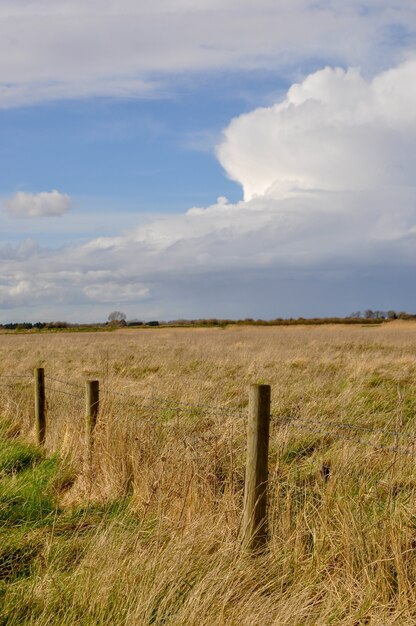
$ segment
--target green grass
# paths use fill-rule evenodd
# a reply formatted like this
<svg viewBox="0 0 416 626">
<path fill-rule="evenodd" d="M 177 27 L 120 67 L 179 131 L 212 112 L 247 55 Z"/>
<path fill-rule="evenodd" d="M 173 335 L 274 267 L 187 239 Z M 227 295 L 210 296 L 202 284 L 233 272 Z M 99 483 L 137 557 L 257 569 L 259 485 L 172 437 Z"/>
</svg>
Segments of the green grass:
<svg viewBox="0 0 416 626">
<path fill-rule="evenodd" d="M 0 442 L 0 525 L 3 530 L 8 527 L 20 526 L 29 524 L 33 527 L 47 523 L 56 510 L 56 506 L 54 502 L 54 490 L 55 480 L 59 467 L 59 461 L 56 457 L 50 458 L 45 458 L 41 451 L 35 447 L 12 439 Z"/>
<path fill-rule="evenodd" d="M 109 501 L 70 508 L 59 506 L 59 496 L 71 486 L 75 479 L 73 471 L 56 455 L 48 458 L 40 448 L 22 442 L 13 437 L 0 440 L 0 626 L 38 623 L 46 604 L 41 598 L 33 596 L 33 588 L 42 577 L 48 578 L 51 571 L 53 592 L 46 605 L 50 602 L 55 613 L 53 624 L 61 624 L 59 615 L 64 600 L 70 606 L 70 596 L 58 593 L 66 588 L 68 579 L 79 566 L 85 556 L 90 540 L 111 526 L 114 532 L 125 533 L 138 532 L 138 521 L 128 513 L 128 500 Z M 74 609 L 70 614 L 69 623 L 96 624 L 95 618 Z M 143 537 L 150 536 L 156 523 L 151 520 L 140 529 Z"/>
<path fill-rule="evenodd" d="M 0 441 L 0 474 L 1 476 L 19 473 L 26 469 L 34 467 L 42 458 L 42 452 L 36 447 L 23 444 L 18 441 Z"/>
<path fill-rule="evenodd" d="M 32 574 L 44 548 L 44 534 L 41 529 L 51 525 L 58 510 L 55 500 L 56 479 L 61 468 L 58 458 L 46 458 L 40 450 L 35 447 L 13 439 L 0 441 L 0 590 L 4 595 L 6 586 Z"/>
</svg>

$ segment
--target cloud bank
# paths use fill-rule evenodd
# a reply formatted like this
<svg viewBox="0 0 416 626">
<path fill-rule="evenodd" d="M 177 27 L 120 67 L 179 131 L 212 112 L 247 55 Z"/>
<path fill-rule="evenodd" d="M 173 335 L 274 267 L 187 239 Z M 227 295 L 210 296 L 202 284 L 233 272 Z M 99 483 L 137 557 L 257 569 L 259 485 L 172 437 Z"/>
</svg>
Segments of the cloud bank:
<svg viewBox="0 0 416 626">
<path fill-rule="evenodd" d="M 126 98 L 160 95 L 172 89 L 172 77 L 189 72 L 216 71 L 265 70 L 293 75 L 304 62 L 322 63 L 322 59 L 330 59 L 341 66 L 365 64 L 365 71 L 372 73 L 404 59 L 416 41 L 416 8 L 414 0 L 329 0 L 323 3 L 312 0 L 197 0 L 154 0 L 150 3 L 142 0 L 32 0 L 3 0 L 0 4 L 0 107 L 6 108 L 68 98 L 85 98 L 99 96 Z"/>
<path fill-rule="evenodd" d="M 56 190 L 49 192 L 41 192 L 37 194 L 22 192 L 18 192 L 12 197 L 6 199 L 5 206 L 10 216 L 18 218 L 31 218 L 60 216 L 64 214 L 69 210 L 71 203 L 71 199 L 69 195 L 61 193 Z"/>
<path fill-rule="evenodd" d="M 140 311 L 167 316 L 216 314 L 235 316 L 341 313 L 368 305 L 384 308 L 416 305 L 416 298 L 408 287 L 416 268 L 416 183 L 413 175 L 416 161 L 416 90 L 415 86 L 416 60 L 410 60 L 367 81 L 357 69 L 326 68 L 291 86 L 284 98 L 273 107 L 257 109 L 230 122 L 217 154 L 227 174 L 242 185 L 245 199 L 232 205 L 224 197 L 208 208 L 194 207 L 182 214 L 159 218 L 128 233 L 112 237 L 103 237 L 55 251 L 40 249 L 28 243 L 20 249 L 1 249 L 0 304 L 14 310 L 36 302 L 39 294 L 60 306 L 78 305 L 97 314 L 97 303 L 114 308 L 119 303 L 130 306 L 131 316 L 140 315 Z"/>
</svg>

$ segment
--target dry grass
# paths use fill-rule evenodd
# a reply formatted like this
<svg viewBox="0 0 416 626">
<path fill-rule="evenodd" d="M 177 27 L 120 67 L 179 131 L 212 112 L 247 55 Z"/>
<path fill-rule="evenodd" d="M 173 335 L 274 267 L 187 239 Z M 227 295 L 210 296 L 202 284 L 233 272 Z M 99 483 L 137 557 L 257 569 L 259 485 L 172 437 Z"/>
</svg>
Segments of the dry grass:
<svg viewBox="0 0 416 626">
<path fill-rule="evenodd" d="M 416 323 L 393 323 L 379 327 L 309 327 L 123 330 L 112 333 L 0 335 L 0 356 L 1 412 L 9 438 L 19 432 L 21 441 L 33 437 L 31 390 L 25 387 L 28 378 L 8 379 L 3 375 L 30 375 L 34 366 L 44 366 L 48 376 L 75 386 L 48 380 L 49 425 L 47 441 L 48 454 L 58 451 L 63 462 L 51 482 L 58 508 L 52 517 L 25 532 L 32 560 L 28 571 L 0 585 L 1 624 L 118 624 L 215 625 L 416 624 L 416 490 L 416 468 L 411 442 L 403 439 L 395 453 L 395 438 L 333 428 L 329 423 L 343 422 L 410 433 L 415 432 L 416 388 Z M 256 560 L 240 554 L 239 543 L 243 479 L 247 385 L 253 381 L 272 384 L 272 422 L 270 464 L 270 552 Z M 83 385 L 85 378 L 100 378 L 103 398 L 92 467 L 86 463 L 83 442 Z M 303 428 L 282 425 L 278 418 L 296 416 Z M 322 466 L 329 468 L 329 479 L 322 474 Z M 1 532 L 17 533 L 15 525 Z"/>
</svg>

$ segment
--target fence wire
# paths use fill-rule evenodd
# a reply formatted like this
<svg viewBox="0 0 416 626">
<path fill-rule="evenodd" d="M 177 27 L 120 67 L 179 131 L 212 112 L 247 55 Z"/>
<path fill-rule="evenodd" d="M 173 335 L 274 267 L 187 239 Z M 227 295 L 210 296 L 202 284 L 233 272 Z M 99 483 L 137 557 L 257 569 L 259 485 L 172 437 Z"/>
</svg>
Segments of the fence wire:
<svg viewBox="0 0 416 626">
<path fill-rule="evenodd" d="M 0 374 L 0 380 L 5 378 L 8 379 L 16 379 L 25 378 L 33 380 L 33 375 L 29 374 L 18 374 L 12 375 Z"/>
<path fill-rule="evenodd" d="M 314 418 L 310 419 L 271 414 L 271 423 L 280 429 L 284 428 L 333 437 L 337 441 L 352 442 L 356 445 L 369 447 L 374 451 L 384 451 L 399 454 L 416 456 L 416 433 L 372 427 L 367 425 Z M 108 408 L 108 403 L 125 402 L 129 404 L 129 417 L 143 417 L 142 412 L 151 413 L 145 417 L 156 417 L 158 423 L 165 422 L 170 425 L 182 417 L 217 417 L 234 424 L 239 421 L 247 421 L 247 407 L 215 406 L 204 403 L 190 403 L 152 395 L 147 396 L 116 390 L 105 385 L 100 402 L 102 407 Z M 85 400 L 85 386 L 53 376 L 45 375 L 46 387 L 46 394 L 58 394 L 81 401 Z M 33 374 L 0 374 L 0 387 L 15 392 L 30 388 L 33 383 Z M 393 438 L 397 441 L 394 445 L 375 442 L 368 438 L 375 436 Z M 193 443 L 198 426 L 189 425 L 188 435 L 192 437 Z M 211 433 L 211 439 L 221 440 L 222 435 Z M 398 442 L 399 439 L 406 440 L 410 445 L 406 446 Z M 68 387 L 63 389 L 57 385 Z"/>
<path fill-rule="evenodd" d="M 46 380 L 64 385 L 81 390 L 83 391 L 85 388 L 85 384 L 84 386 L 66 381 L 47 375 L 45 375 L 45 380 Z"/>
<path fill-rule="evenodd" d="M 209 415 L 217 415 L 226 418 L 233 419 L 240 419 L 245 417 L 243 408 L 238 408 L 219 406 L 216 407 L 211 405 L 198 403 L 196 404 L 169 399 L 164 398 L 154 395 L 146 396 L 120 391 L 104 386 L 102 397 L 102 402 L 106 402 L 110 399 L 122 399 L 133 402 L 138 407 L 148 410 L 162 411 L 165 410 L 175 411 L 183 413 L 195 413 Z M 85 388 L 78 384 L 47 375 L 45 380 L 67 386 L 84 392 Z M 72 393 L 52 387 L 51 389 L 59 393 L 65 393 L 70 396 Z"/>
<path fill-rule="evenodd" d="M 47 391 L 51 391 L 53 393 L 63 394 L 77 399 L 83 400 L 85 398 L 81 395 L 77 394 L 60 389 L 48 387 L 47 390 Z"/>
<path fill-rule="evenodd" d="M 315 427 L 311 422 L 307 423 L 300 423 L 296 422 L 286 422 L 285 427 L 292 429 L 304 431 L 310 433 L 317 434 L 334 438 L 334 442 L 352 442 L 356 445 L 371 448 L 373 452 L 381 451 L 410 456 L 415 456 L 416 452 L 416 448 L 397 445 L 387 445 L 369 441 L 368 439 L 358 438 L 354 436 L 350 436 L 334 437 L 334 432 L 327 429 Z"/>
<path fill-rule="evenodd" d="M 195 404 L 178 401 L 173 401 L 170 399 L 163 398 L 153 395 L 145 397 L 140 395 L 117 391 L 110 388 L 105 391 L 111 396 L 128 399 L 137 400 L 141 402 L 143 406 L 153 406 L 156 402 L 158 406 L 162 406 L 167 409 L 213 412 L 229 417 L 237 417 L 242 414 L 244 409 L 240 408 L 234 409 L 231 407 L 215 407 L 211 405 L 203 404 L 199 403 Z"/>
<path fill-rule="evenodd" d="M 277 424 L 293 423 L 318 425 L 326 427 L 347 430 L 360 432 L 364 432 L 368 434 L 378 434 L 392 437 L 405 438 L 416 443 L 416 433 L 409 433 L 402 431 L 382 429 L 383 428 L 375 428 L 368 426 L 341 422 L 337 422 L 325 420 L 290 417 L 284 418 L 273 415 L 271 419 L 275 420 Z"/>
<path fill-rule="evenodd" d="M 28 388 L 32 387 L 32 383 L 29 383 L 23 384 L 19 382 L 19 387 L 17 388 L 15 384 L 16 383 L 11 382 L 9 383 L 5 382 L 0 382 L 0 387 L 16 390 L 15 391 L 21 390 L 23 388 Z"/>
</svg>

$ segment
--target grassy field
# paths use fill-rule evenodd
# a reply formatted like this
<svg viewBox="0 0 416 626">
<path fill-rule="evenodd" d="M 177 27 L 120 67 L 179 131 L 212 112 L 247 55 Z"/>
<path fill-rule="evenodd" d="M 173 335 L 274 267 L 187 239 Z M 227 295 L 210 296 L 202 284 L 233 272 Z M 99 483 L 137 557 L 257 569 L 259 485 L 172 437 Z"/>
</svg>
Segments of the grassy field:
<svg viewBox="0 0 416 626">
<path fill-rule="evenodd" d="M 341 326 L 301 327 L 123 330 L 112 333 L 0 335 L 0 625 L 220 625 L 379 625 L 416 624 L 416 454 L 410 434 L 416 432 L 416 323 L 395 322 L 377 327 Z M 255 559 L 242 553 L 239 540 L 244 476 L 247 387 L 251 382 L 272 384 L 272 415 L 270 461 L 269 552 Z M 31 375 L 34 367 L 43 365 L 47 374 L 48 430 L 45 451 L 34 447 Z M 84 379 L 99 378 L 102 401 L 93 457 L 90 463 L 84 449 Z"/>
</svg>

